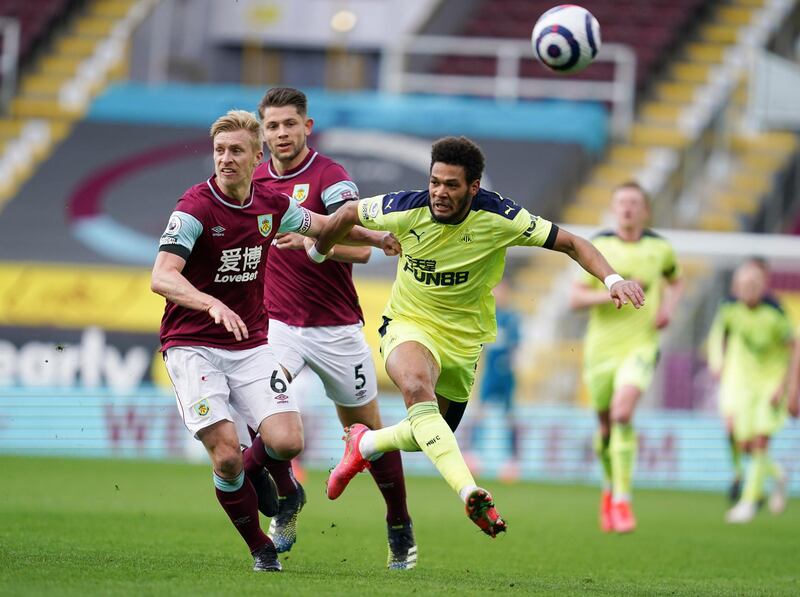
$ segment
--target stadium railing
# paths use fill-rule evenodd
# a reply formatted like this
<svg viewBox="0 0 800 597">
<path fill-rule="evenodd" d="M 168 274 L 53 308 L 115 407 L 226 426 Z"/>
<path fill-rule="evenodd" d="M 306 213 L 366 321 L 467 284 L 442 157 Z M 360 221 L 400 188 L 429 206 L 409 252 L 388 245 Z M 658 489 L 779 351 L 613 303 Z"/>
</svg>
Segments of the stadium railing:
<svg viewBox="0 0 800 597">
<path fill-rule="evenodd" d="M 616 136 L 624 136 L 633 120 L 636 85 L 636 54 L 630 47 L 620 44 L 603 44 L 595 61 L 614 63 L 613 81 L 594 81 L 573 79 L 529 78 L 521 76 L 521 64 L 524 59 L 531 60 L 531 42 L 511 39 L 444 36 L 406 36 L 384 49 L 379 84 L 380 90 L 390 93 L 426 93 L 446 95 L 492 96 L 499 100 L 510 100 L 548 98 L 588 101 L 610 102 L 612 130 Z M 498 62 L 495 76 L 438 74 L 412 72 L 409 57 L 413 55 L 490 57 Z"/>
</svg>

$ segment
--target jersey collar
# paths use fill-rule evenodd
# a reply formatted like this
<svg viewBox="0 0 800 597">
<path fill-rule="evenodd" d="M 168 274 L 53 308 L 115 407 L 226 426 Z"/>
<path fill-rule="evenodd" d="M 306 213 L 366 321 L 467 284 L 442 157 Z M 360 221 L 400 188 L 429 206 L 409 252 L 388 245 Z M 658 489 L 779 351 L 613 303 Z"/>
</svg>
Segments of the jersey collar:
<svg viewBox="0 0 800 597">
<path fill-rule="evenodd" d="M 304 172 L 309 168 L 316 158 L 318 154 L 316 150 L 309 148 L 309 153 L 303 161 L 294 168 L 288 170 L 282 176 L 276 173 L 273 168 L 271 157 L 267 162 L 267 167 L 269 175 L 274 179 L 283 180 L 292 178 Z"/>
<path fill-rule="evenodd" d="M 254 186 L 251 182 L 251 192 L 249 200 L 243 204 L 239 204 L 236 200 L 225 195 L 216 182 L 216 174 L 215 174 L 207 180 L 207 185 L 216 199 L 223 204 L 234 209 L 247 209 L 253 202 L 254 190 Z"/>
<path fill-rule="evenodd" d="M 643 239 L 646 235 L 646 228 L 641 231 L 638 237 L 632 240 L 625 239 L 620 235 L 619 230 L 615 228 L 614 230 L 614 234 L 621 242 L 628 243 L 637 243 Z"/>
</svg>

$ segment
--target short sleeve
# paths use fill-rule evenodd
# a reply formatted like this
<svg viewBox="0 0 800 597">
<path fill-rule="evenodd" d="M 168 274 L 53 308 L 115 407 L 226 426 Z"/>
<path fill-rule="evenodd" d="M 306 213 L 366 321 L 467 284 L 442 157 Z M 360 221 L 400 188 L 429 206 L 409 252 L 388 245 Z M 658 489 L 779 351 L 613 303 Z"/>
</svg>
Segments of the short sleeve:
<svg viewBox="0 0 800 597">
<path fill-rule="evenodd" d="M 398 232 L 398 212 L 392 212 L 388 214 L 384 214 L 384 207 L 385 199 L 392 195 L 380 195 L 359 200 L 358 205 L 358 214 L 361 225 L 366 228 L 373 230 L 380 230 L 394 232 Z"/>
<path fill-rule="evenodd" d="M 558 230 L 556 225 L 545 219 L 530 213 L 524 208 L 520 207 L 513 220 L 503 220 L 504 225 L 499 228 L 504 237 L 499 240 L 504 246 L 528 246 L 550 248 L 554 245 Z"/>
<path fill-rule="evenodd" d="M 786 343 L 792 342 L 795 338 L 793 325 L 791 320 L 785 312 L 781 310 L 778 326 L 778 335 L 781 340 Z"/>
<path fill-rule="evenodd" d="M 321 194 L 321 199 L 326 208 L 329 213 L 333 213 L 345 202 L 359 199 L 359 192 L 355 183 L 349 180 L 343 180 L 326 187 Z"/>
<path fill-rule="evenodd" d="M 309 229 L 311 225 L 311 215 L 309 211 L 293 201 L 289 201 L 287 209 L 282 218 L 278 232 L 282 233 L 289 232 L 296 232 L 300 234 L 305 234 Z"/>
<path fill-rule="evenodd" d="M 176 209 L 170 216 L 167 226 L 162 235 L 159 242 L 159 250 L 169 252 L 177 255 L 185 259 L 190 255 L 196 241 L 202 233 L 203 229 L 202 223 L 193 215 Z"/>
</svg>

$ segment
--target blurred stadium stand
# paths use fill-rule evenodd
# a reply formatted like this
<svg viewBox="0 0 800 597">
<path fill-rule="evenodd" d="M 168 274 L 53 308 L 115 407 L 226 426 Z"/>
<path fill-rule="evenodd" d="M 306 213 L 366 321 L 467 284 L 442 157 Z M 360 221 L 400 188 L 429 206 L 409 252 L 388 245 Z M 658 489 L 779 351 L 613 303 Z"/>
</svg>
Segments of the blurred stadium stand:
<svg viewBox="0 0 800 597">
<path fill-rule="evenodd" d="M 75 10 L 81 2 L 77 0 L 3 0 L 0 4 L 0 17 L 17 20 L 20 30 L 20 34 L 18 42 L 19 61 L 21 66 L 24 66 L 37 49 L 37 45 L 47 41 L 50 34 L 60 23 L 67 19 L 71 11 Z"/>
<path fill-rule="evenodd" d="M 602 24 L 602 43 L 619 43 L 631 46 L 637 55 L 637 80 L 642 88 L 655 74 L 674 49 L 703 17 L 704 11 L 714 2 L 707 0 L 657 0 L 648 2 L 609 0 L 587 0 L 582 3 Z M 464 33 L 469 36 L 530 39 L 531 26 L 541 14 L 553 6 L 550 0 L 483 0 L 464 25 Z M 440 72 L 458 74 L 485 72 L 492 67 L 485 62 L 466 59 L 447 60 L 440 68 Z M 608 81 L 614 76 L 608 63 L 578 73 L 574 77 Z M 523 64 L 521 75 L 558 78 L 557 74 L 544 71 L 532 60 Z"/>
<path fill-rule="evenodd" d="M 345 163 L 365 195 L 425 185 L 431 140 L 450 133 L 475 137 L 487 153 L 487 184 L 546 217 L 575 225 L 604 226 L 611 188 L 627 179 L 639 179 L 654 195 L 656 227 L 706 231 L 798 232 L 800 225 L 799 119 L 790 106 L 776 117 L 775 96 L 799 97 L 800 85 L 790 74 L 759 80 L 782 56 L 783 74 L 796 70 L 800 4 L 794 0 L 585 0 L 601 23 L 604 44 L 616 44 L 636 57 L 635 80 L 619 75 L 625 60 L 598 61 L 579 76 L 556 79 L 531 58 L 526 41 L 538 15 L 555 3 L 541 0 L 407 0 L 402 3 L 353 0 L 345 4 L 324 0 L 257 2 L 149 0 L 0 1 L 0 16 L 20 19 L 18 83 L 0 119 L 0 431 L 0 450 L 21 451 L 35 411 L 57 408 L 59 399 L 81 407 L 92 423 L 71 430 L 75 453 L 171 457 L 188 451 L 163 388 L 163 368 L 155 352 L 162 301 L 148 290 L 149 269 L 167 213 L 183 189 L 211 173 L 206 127 L 230 108 L 254 109 L 265 88 L 283 83 L 307 89 L 316 125 L 312 145 Z M 571 407 L 586 402 L 578 375 L 583 319 L 565 311 L 565 294 L 574 273 L 563 255 L 515 251 L 508 260 L 518 309 L 525 314 L 525 344 L 519 359 L 518 400 L 556 405 L 552 411 L 526 404 L 523 410 L 528 458 L 522 473 L 531 478 L 585 479 L 592 466 L 588 415 Z M 716 302 L 726 291 L 733 260 L 677 246 L 691 283 L 680 316 L 665 338 L 663 364 L 646 406 L 679 410 L 672 416 L 659 411 L 642 419 L 648 441 L 674 456 L 668 467 L 645 457 L 644 478 L 653 484 L 718 487 L 725 481 L 680 460 L 683 447 L 707 443 L 709 467 L 720 473 L 724 443 L 713 415 L 684 412 L 713 410 L 714 395 L 702 362 L 701 345 Z M 389 63 L 403 41 L 422 43 L 419 36 L 456 47 L 454 55 L 414 55 L 408 69 L 443 82 L 478 76 L 492 78 L 474 93 L 402 93 Z M 375 327 L 393 275 L 392 261 L 377 257 L 356 272 L 370 341 L 376 343 Z M 336 422 L 319 416 L 310 425 L 309 462 L 325 467 L 338 452 Z M 800 282 L 797 261 L 777 260 L 773 286 L 800 323 Z M 632 121 L 621 131 L 610 118 L 618 104 L 602 98 L 610 82 L 626 87 Z M 498 56 L 520 39 L 519 72 L 508 91 Z M 155 411 L 152 434 L 119 431 L 122 420 L 137 430 L 139 401 Z M 457 55 L 472 49 L 460 38 L 496 38 L 495 57 Z M 525 82 L 538 81 L 534 95 L 562 99 L 522 100 Z M 794 428 L 779 447 L 786 455 L 800 440 Z M 765 252 L 762 245 L 747 236 L 748 253 Z M 145 438 L 161 437 L 151 453 Z M 502 457 L 495 454 L 484 462 L 490 469 Z M 502 416 L 490 414 L 498 434 Z"/>
</svg>

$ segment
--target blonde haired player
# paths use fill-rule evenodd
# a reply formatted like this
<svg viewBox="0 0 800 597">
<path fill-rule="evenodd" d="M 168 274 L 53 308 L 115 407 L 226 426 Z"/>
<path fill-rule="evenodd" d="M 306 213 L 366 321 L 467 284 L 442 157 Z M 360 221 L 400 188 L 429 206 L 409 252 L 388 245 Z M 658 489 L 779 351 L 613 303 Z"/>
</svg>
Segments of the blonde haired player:
<svg viewBox="0 0 800 597">
<path fill-rule="evenodd" d="M 716 314 L 709 337 L 710 368 L 721 378 L 720 393 L 732 405 L 734 437 L 742 451 L 751 456 L 740 500 L 725 515 L 728 523 L 747 523 L 754 517 L 768 476 L 776 481 L 769 505 L 771 511 L 776 514 L 784 511 L 786 500 L 786 476 L 783 470 L 768 454 L 769 440 L 783 425 L 786 417 L 786 395 L 791 379 L 789 367 L 793 342 L 792 324 L 777 300 L 768 294 L 768 271 L 764 262 L 755 259 L 744 262 L 735 272 L 733 282 L 734 299 L 723 302 Z"/>
<path fill-rule="evenodd" d="M 635 529 L 636 521 L 632 508 L 632 480 L 636 458 L 637 439 L 632 423 L 634 411 L 639 399 L 651 383 L 659 353 L 659 331 L 668 325 L 682 293 L 684 285 L 672 247 L 665 239 L 645 227 L 650 216 L 649 199 L 641 186 L 632 181 L 618 186 L 612 194 L 611 207 L 616 219 L 616 229 L 598 234 L 592 241 L 595 246 L 621 274 L 640 283 L 650 299 L 642 309 L 617 311 L 605 291 L 592 277 L 586 276 L 573 287 L 570 306 L 574 309 L 591 309 L 584 347 L 584 365 L 583 378 L 598 416 L 599 432 L 596 437 L 595 448 L 602 464 L 604 479 L 601 495 L 600 526 L 604 532 L 628 533 Z"/>
<path fill-rule="evenodd" d="M 263 157 L 261 124 L 252 113 L 234 109 L 214 122 L 210 130 L 213 146 L 214 175 L 186 190 L 169 218 L 152 271 L 151 290 L 167 299 L 159 335 L 165 364 L 175 390 L 178 409 L 187 429 L 204 445 L 211 460 L 217 499 L 252 553 L 254 571 L 281 571 L 274 542 L 260 529 L 257 491 L 244 468 L 244 462 L 232 410 L 239 411 L 250 428 L 258 430 L 268 449 L 281 458 L 291 459 L 303 449 L 302 424 L 295 401 L 286 394 L 289 379 L 267 344 L 266 313 L 264 306 L 264 277 L 267 254 L 277 232 L 293 232 L 316 236 L 327 216 L 315 214 L 292 202 L 287 196 L 253 180 L 254 170 Z M 390 238 L 362 230 L 354 230 L 348 240 L 383 247 Z"/>
</svg>

